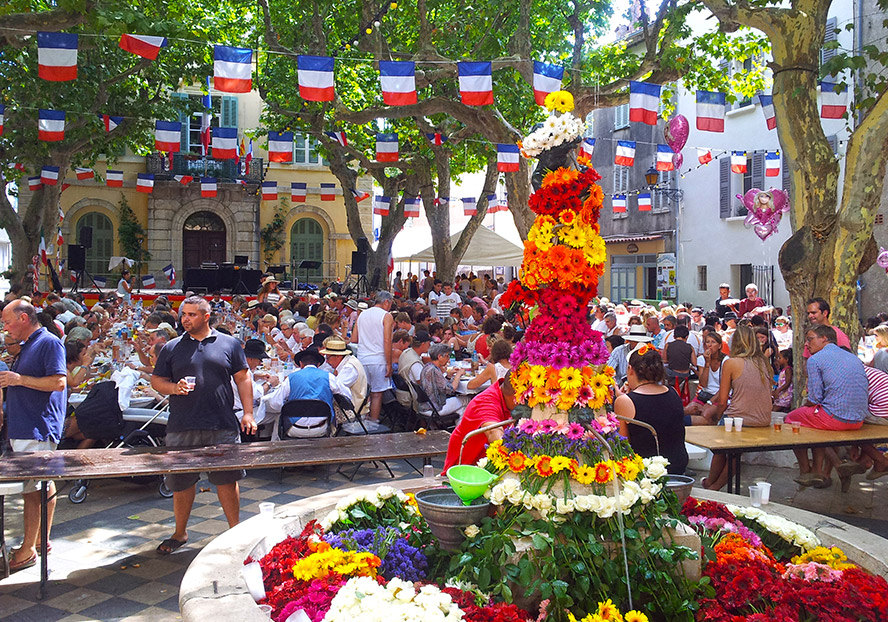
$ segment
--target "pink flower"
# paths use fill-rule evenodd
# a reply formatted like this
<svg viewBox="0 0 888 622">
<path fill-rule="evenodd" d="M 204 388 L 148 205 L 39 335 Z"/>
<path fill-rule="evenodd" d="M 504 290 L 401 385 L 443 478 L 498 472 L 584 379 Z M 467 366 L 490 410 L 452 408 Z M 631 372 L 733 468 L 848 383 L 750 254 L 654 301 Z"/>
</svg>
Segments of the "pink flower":
<svg viewBox="0 0 888 622">
<path fill-rule="evenodd" d="M 546 419 L 539 422 L 538 433 L 542 433 L 549 434 L 555 433 L 558 429 L 559 425 L 556 421 L 550 419 Z M 553 399 L 557 398 L 559 392 L 556 388 L 554 395 L 552 395 Z"/>
<path fill-rule="evenodd" d="M 532 435 L 536 433 L 538 429 L 538 423 L 531 419 L 523 419 L 519 424 L 519 428 L 520 432 L 528 435 Z"/>
<path fill-rule="evenodd" d="M 583 426 L 577 423 L 570 423 L 566 435 L 569 439 L 573 440 L 577 440 L 582 439 L 585 433 Z"/>
</svg>

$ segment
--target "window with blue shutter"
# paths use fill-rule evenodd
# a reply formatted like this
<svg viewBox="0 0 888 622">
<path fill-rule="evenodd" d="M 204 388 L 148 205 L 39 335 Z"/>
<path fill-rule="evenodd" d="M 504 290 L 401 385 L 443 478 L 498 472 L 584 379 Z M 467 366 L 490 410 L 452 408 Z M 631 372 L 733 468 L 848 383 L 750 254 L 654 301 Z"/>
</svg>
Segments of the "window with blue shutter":
<svg viewBox="0 0 888 622">
<path fill-rule="evenodd" d="M 178 121 L 182 123 L 180 143 L 180 150 L 186 153 L 190 150 L 189 133 L 189 123 L 190 113 L 186 110 L 180 110 L 178 117 Z M 189 96 L 185 93 L 178 93 L 178 92 L 171 95 L 172 98 L 183 100 L 187 100 Z"/>
<path fill-rule="evenodd" d="M 235 96 L 223 96 L 221 102 L 221 113 L 220 126 L 228 128 L 238 128 L 238 98 Z"/>
<path fill-rule="evenodd" d="M 730 156 L 723 156 L 719 158 L 719 214 L 720 218 L 727 218 L 731 217 L 731 181 Z"/>
</svg>

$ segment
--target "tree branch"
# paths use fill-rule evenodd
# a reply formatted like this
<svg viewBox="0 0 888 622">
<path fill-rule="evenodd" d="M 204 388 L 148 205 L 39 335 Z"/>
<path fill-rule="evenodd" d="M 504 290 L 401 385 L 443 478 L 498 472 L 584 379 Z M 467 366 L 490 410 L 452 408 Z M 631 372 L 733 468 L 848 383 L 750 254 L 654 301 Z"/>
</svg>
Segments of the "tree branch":
<svg viewBox="0 0 888 622">
<path fill-rule="evenodd" d="M 46 11 L 23 13 L 16 13 L 0 16 L 0 43 L 16 47 L 24 46 L 24 37 L 38 31 L 56 32 L 74 27 L 85 22 L 95 5 L 94 0 L 88 0 L 85 4 L 82 12 L 75 12 L 68 9 L 58 8 Z"/>
</svg>

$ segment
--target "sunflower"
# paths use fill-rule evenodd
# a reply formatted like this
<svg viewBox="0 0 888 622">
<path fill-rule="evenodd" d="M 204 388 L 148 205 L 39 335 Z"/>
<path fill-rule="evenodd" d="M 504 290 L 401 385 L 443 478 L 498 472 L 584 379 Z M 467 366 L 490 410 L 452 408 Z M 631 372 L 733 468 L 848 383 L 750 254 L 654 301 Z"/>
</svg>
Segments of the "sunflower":
<svg viewBox="0 0 888 622">
<path fill-rule="evenodd" d="M 595 470 L 591 466 L 583 464 L 576 466 L 574 478 L 577 482 L 583 485 L 589 485 L 595 480 Z"/>
<path fill-rule="evenodd" d="M 507 465 L 510 470 L 515 473 L 521 473 L 527 465 L 528 460 L 523 452 L 517 451 L 510 454 L 507 460 Z"/>
<path fill-rule="evenodd" d="M 574 99 L 572 94 L 566 91 L 560 90 L 548 94 L 544 100 L 544 104 L 547 110 L 551 111 L 556 110 L 563 113 L 572 111 L 574 107 Z"/>
<path fill-rule="evenodd" d="M 605 484 L 613 480 L 614 474 L 613 470 L 611 466 L 611 461 L 604 461 L 596 464 L 594 468 L 594 481 L 599 484 Z"/>
<path fill-rule="evenodd" d="M 540 477 L 547 478 L 555 473 L 552 467 L 552 458 L 547 455 L 541 455 L 534 458 L 533 465 L 537 473 Z"/>
<path fill-rule="evenodd" d="M 558 383 L 561 389 L 578 389 L 582 384 L 582 376 L 579 369 L 571 367 L 565 367 L 558 371 Z"/>
</svg>

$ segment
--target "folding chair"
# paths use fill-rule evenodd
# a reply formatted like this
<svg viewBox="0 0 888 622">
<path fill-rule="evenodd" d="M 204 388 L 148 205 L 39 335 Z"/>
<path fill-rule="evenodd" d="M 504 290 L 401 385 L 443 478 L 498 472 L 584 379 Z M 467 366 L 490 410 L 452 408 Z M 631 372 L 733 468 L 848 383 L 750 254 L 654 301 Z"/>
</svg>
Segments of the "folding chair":
<svg viewBox="0 0 888 622">
<path fill-rule="evenodd" d="M 460 416 L 460 413 L 454 413 L 446 416 L 442 416 L 432 402 L 420 384 L 411 381 L 410 385 L 413 389 L 417 399 L 417 417 L 424 422 L 429 429 L 439 429 L 451 431 L 455 428 L 456 423 Z"/>
<path fill-rule="evenodd" d="M 330 404 L 322 400 L 292 400 L 284 403 L 279 419 L 278 436 L 282 441 L 291 438 L 317 438 L 331 435 L 331 429 L 332 413 Z M 319 420 L 317 424 L 296 424 L 296 421 L 303 418 L 311 418 Z"/>
<path fill-rule="evenodd" d="M 416 430 L 418 426 L 418 420 L 417 416 L 418 406 L 416 394 L 412 388 L 410 382 L 399 374 L 393 374 L 392 378 L 395 388 L 395 394 L 398 401 L 398 412 L 403 420 L 403 431 Z M 397 420 L 392 422 L 396 424 Z M 393 428 L 399 426 L 393 425 Z"/>
<path fill-rule="evenodd" d="M 353 402 L 348 397 L 336 394 L 334 398 L 343 414 L 348 420 L 340 425 L 334 434 L 336 436 L 341 434 L 346 436 L 371 435 L 390 433 L 391 429 L 386 426 L 373 421 L 364 421 L 360 413 L 370 397 L 366 397 L 360 408 L 355 408 Z M 350 475 L 343 473 L 341 464 L 336 471 L 353 481 L 360 467 L 365 463 L 361 460 Z M 380 461 L 393 479 L 395 476 L 385 461 Z M 373 467 L 378 468 L 377 461 L 372 461 Z"/>
</svg>

